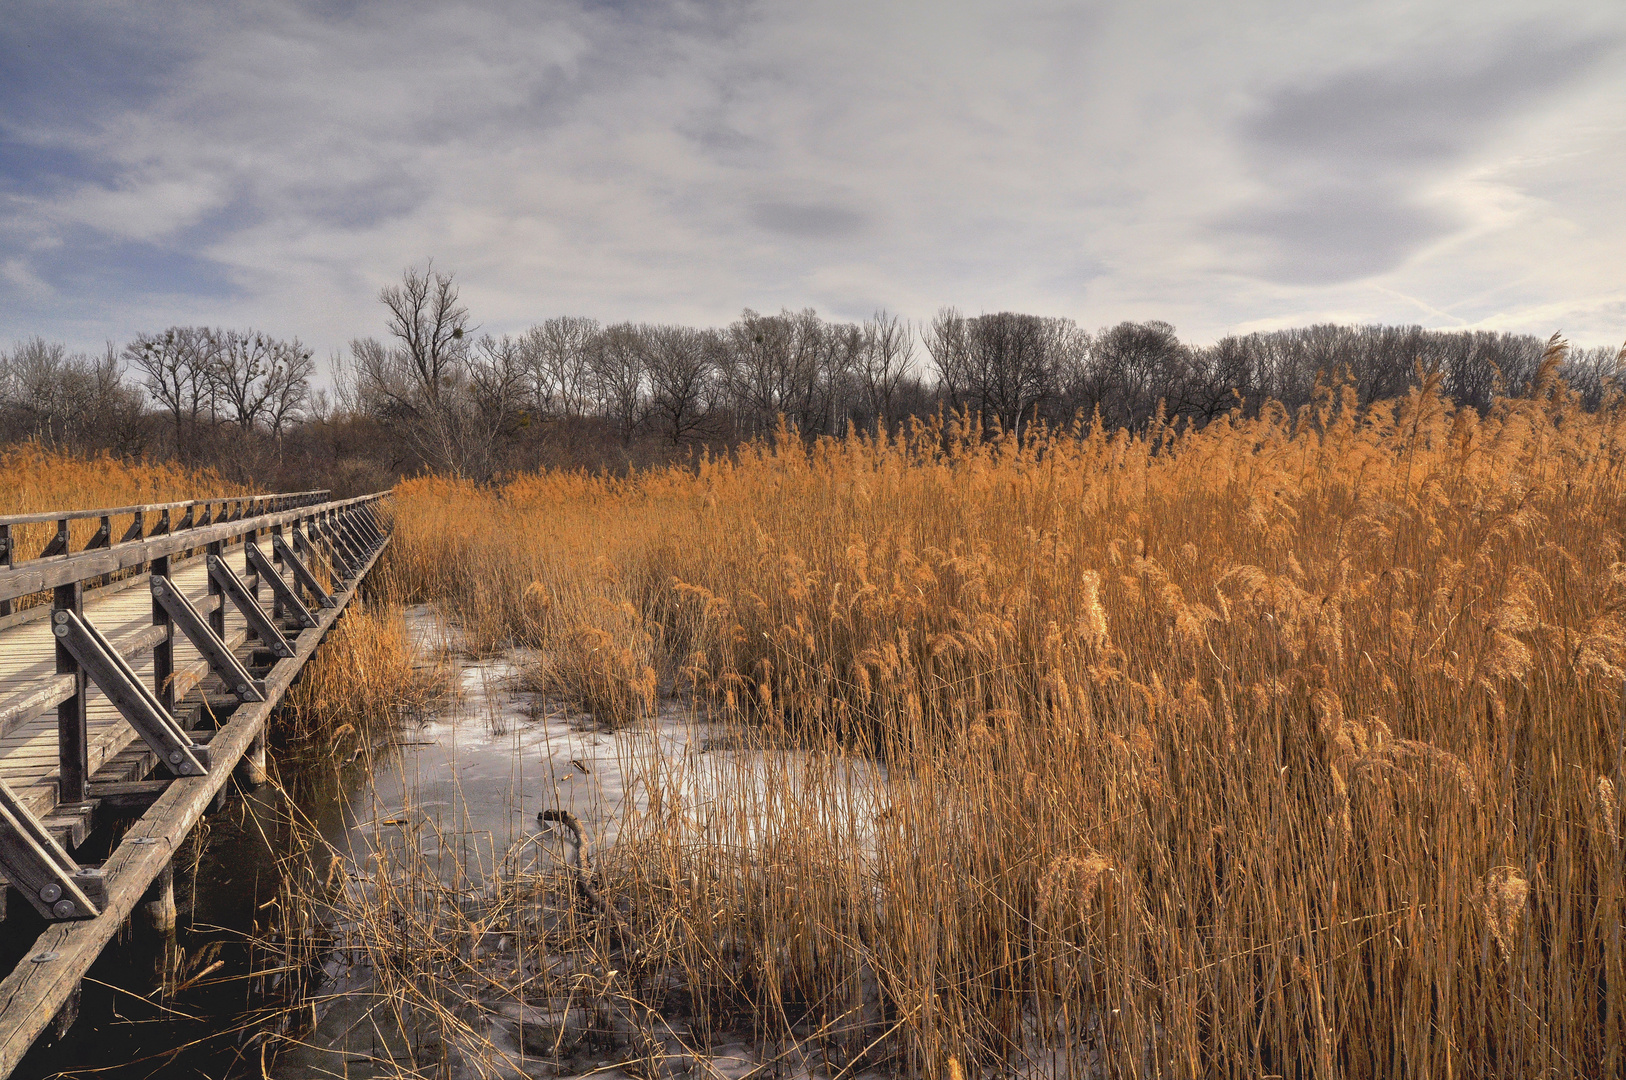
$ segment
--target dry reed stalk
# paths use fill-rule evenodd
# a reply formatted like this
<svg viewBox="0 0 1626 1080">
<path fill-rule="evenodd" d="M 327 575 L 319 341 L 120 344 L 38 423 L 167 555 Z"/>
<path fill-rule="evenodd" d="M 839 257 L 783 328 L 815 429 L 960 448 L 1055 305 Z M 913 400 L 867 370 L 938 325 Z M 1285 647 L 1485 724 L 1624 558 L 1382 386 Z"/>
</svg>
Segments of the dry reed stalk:
<svg viewBox="0 0 1626 1080">
<path fill-rule="evenodd" d="M 235 491 L 212 469 L 189 468 L 171 463 L 129 461 L 104 454 L 86 457 L 47 449 L 34 441 L 0 447 L 0 515 L 116 507 L 228 495 Z M 55 536 L 57 527 L 51 523 L 17 525 L 11 534 L 17 561 L 37 556 Z M 81 550 L 101 526 L 95 518 L 69 522 L 71 550 Z M 133 521 L 133 515 L 116 515 L 111 522 L 114 539 L 126 532 Z M 24 598 L 20 606 L 29 606 L 35 598 Z"/>
<path fill-rule="evenodd" d="M 1526 398 L 1497 400 L 1485 416 L 1449 404 L 1430 385 L 1361 410 L 1348 388 L 1330 387 L 1297 415 L 1274 406 L 1192 427 L 981 439 L 973 422 L 948 416 L 899 438 L 778 442 L 624 479 L 549 473 L 490 489 L 434 478 L 402 484 L 389 573 L 399 596 L 440 601 L 487 649 L 525 643 L 546 658 L 541 680 L 626 723 L 647 707 L 650 677 L 687 692 L 711 718 L 761 732 L 758 771 L 733 775 L 699 808 L 675 765 L 647 775 L 654 811 L 598 863 L 655 970 L 677 972 L 696 1025 L 718 1031 L 749 1016 L 765 1037 L 787 1039 L 856 1022 L 829 1050 L 917 1070 L 1022 1068 L 1049 1048 L 1105 1075 L 1589 1075 L 1620 1056 L 1620 851 L 1597 777 L 1617 775 L 1626 606 L 1626 422 L 1618 400 L 1590 414 L 1553 378 Z M 884 810 L 855 823 L 848 808 L 865 794 L 851 761 L 885 765 Z M 1064 889 L 1081 901 L 1092 857 L 1103 861 L 1085 918 L 1057 926 Z"/>
<path fill-rule="evenodd" d="M 319 740 L 334 754 L 391 737 L 402 723 L 421 716 L 452 692 L 452 673 L 444 658 L 414 650 L 401 611 L 392 605 L 353 605 L 331 630 L 322 647 L 286 697 L 279 731 L 286 738 L 300 742 Z"/>
</svg>

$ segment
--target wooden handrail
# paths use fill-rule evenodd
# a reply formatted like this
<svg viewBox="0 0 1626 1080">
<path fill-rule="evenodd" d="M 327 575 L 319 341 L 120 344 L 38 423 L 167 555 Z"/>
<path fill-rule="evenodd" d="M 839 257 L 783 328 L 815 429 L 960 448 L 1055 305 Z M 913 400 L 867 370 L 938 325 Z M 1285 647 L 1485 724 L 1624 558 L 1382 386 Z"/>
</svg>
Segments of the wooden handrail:
<svg viewBox="0 0 1626 1080">
<path fill-rule="evenodd" d="M 279 499 L 283 500 L 308 498 L 317 503 L 332 493 L 328 489 L 286 493 L 248 493 L 169 502 L 94 509 L 43 512 L 9 515 L 0 515 L 0 525 L 16 525 L 50 523 L 66 520 L 76 520 L 133 515 L 137 513 L 152 513 L 222 503 Z"/>
<path fill-rule="evenodd" d="M 280 511 L 178 530 L 156 537 L 131 540 L 81 552 L 37 558 L 0 571 L 0 601 L 11 600 L 62 585 L 84 581 L 215 542 L 227 541 L 274 526 L 387 498 L 390 492 L 380 492 L 344 500 L 315 503 Z"/>
</svg>

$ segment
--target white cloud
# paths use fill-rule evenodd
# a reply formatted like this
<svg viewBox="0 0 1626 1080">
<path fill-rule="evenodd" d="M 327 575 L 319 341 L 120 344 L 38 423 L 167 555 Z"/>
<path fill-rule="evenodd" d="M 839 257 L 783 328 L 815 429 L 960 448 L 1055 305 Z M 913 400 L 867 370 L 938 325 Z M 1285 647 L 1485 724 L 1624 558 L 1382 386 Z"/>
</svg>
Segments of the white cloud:
<svg viewBox="0 0 1626 1080">
<path fill-rule="evenodd" d="M 188 8 L 167 18 L 181 45 L 130 99 L 96 97 L 67 122 L 0 121 L 0 135 L 42 154 L 47 145 L 89 165 L 61 184 L 14 180 L 0 157 L 0 247 L 9 280 L 48 286 L 0 296 L 0 339 L 38 332 L 90 344 L 176 321 L 233 323 L 300 335 L 324 353 L 380 328 L 377 288 L 426 256 L 457 272 L 476 319 L 500 332 L 558 313 L 716 323 L 750 307 L 810 306 L 856 318 L 880 304 L 921 319 L 942 303 L 1070 315 L 1091 326 L 1124 318 L 1165 318 L 1199 341 L 1236 329 L 1340 317 L 1551 332 L 1556 317 L 1578 341 L 1614 340 L 1626 309 L 1610 278 L 1626 229 L 1614 207 L 1626 114 L 1619 68 L 1596 60 L 1622 39 L 1620 18 L 1577 3 L 1547 19 L 1576 37 L 1518 39 L 1521 6 L 1394 3 L 1349 6 L 1150 4 L 357 4 L 334 16 L 294 3 Z M 1550 61 L 1538 75 L 1520 74 L 1521 51 Z M 104 271 L 108 250 L 124 252 L 131 272 Z"/>
</svg>

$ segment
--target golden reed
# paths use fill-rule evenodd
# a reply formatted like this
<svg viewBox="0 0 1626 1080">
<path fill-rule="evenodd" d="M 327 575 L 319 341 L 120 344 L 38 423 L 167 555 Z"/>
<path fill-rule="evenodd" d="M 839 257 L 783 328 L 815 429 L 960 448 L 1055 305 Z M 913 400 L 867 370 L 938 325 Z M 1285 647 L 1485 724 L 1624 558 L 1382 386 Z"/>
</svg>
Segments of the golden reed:
<svg viewBox="0 0 1626 1080">
<path fill-rule="evenodd" d="M 652 711 L 658 685 L 688 694 L 709 717 L 745 724 L 825 771 L 768 797 L 750 776 L 704 815 L 684 807 L 681 777 L 651 775 L 654 810 L 600 863 L 647 945 L 684 978 L 692 1007 L 719 1026 L 747 1016 L 776 1038 L 815 1016 L 839 1053 L 881 1055 L 936 1076 L 1003 1063 L 1035 1068 L 1044 1047 L 1060 1048 L 1075 1068 L 1117 1076 L 1618 1075 L 1626 988 L 1618 803 L 1626 648 L 1626 428 L 1620 400 L 1586 413 L 1554 376 L 1556 349 L 1528 397 L 1499 399 L 1485 416 L 1443 400 L 1432 379 L 1403 399 L 1358 409 L 1348 388 L 1329 387 L 1307 409 L 1225 417 L 1200 430 L 1157 422 L 1141 433 L 1037 430 L 1018 440 L 955 417 L 917 423 L 899 436 L 776 442 L 624 478 L 551 472 L 488 488 L 434 476 L 401 484 L 389 574 L 399 597 L 442 602 L 483 650 L 521 643 L 541 651 L 535 682 L 622 724 Z M 886 765 L 885 810 L 860 824 L 844 812 L 856 761 Z"/>
</svg>

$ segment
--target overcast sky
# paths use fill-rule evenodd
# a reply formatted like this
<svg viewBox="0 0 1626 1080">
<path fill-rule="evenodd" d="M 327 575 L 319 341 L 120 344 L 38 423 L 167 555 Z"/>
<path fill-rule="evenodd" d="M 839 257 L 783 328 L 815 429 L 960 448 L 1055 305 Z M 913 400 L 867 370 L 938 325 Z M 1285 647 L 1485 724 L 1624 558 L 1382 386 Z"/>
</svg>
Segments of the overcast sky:
<svg viewBox="0 0 1626 1080">
<path fill-rule="evenodd" d="M 814 308 L 831 317 L 859 320 L 878 307 L 925 319 L 941 305 L 1068 316 L 1091 328 L 1125 319 L 1166 319 L 1189 341 L 1310 321 L 1375 321 L 1565 334 L 1581 345 L 1626 339 L 1626 6 L 1618 2 L 1155 2 L 1082 4 L 549 2 L 132 3 L 7 0 L 0 22 L 0 347 L 35 333 L 85 349 L 176 323 L 250 327 L 302 339 L 324 355 L 383 329 L 378 288 L 429 258 L 456 275 L 475 322 L 498 334 L 561 314 L 723 325 L 744 309 Z"/>
</svg>

